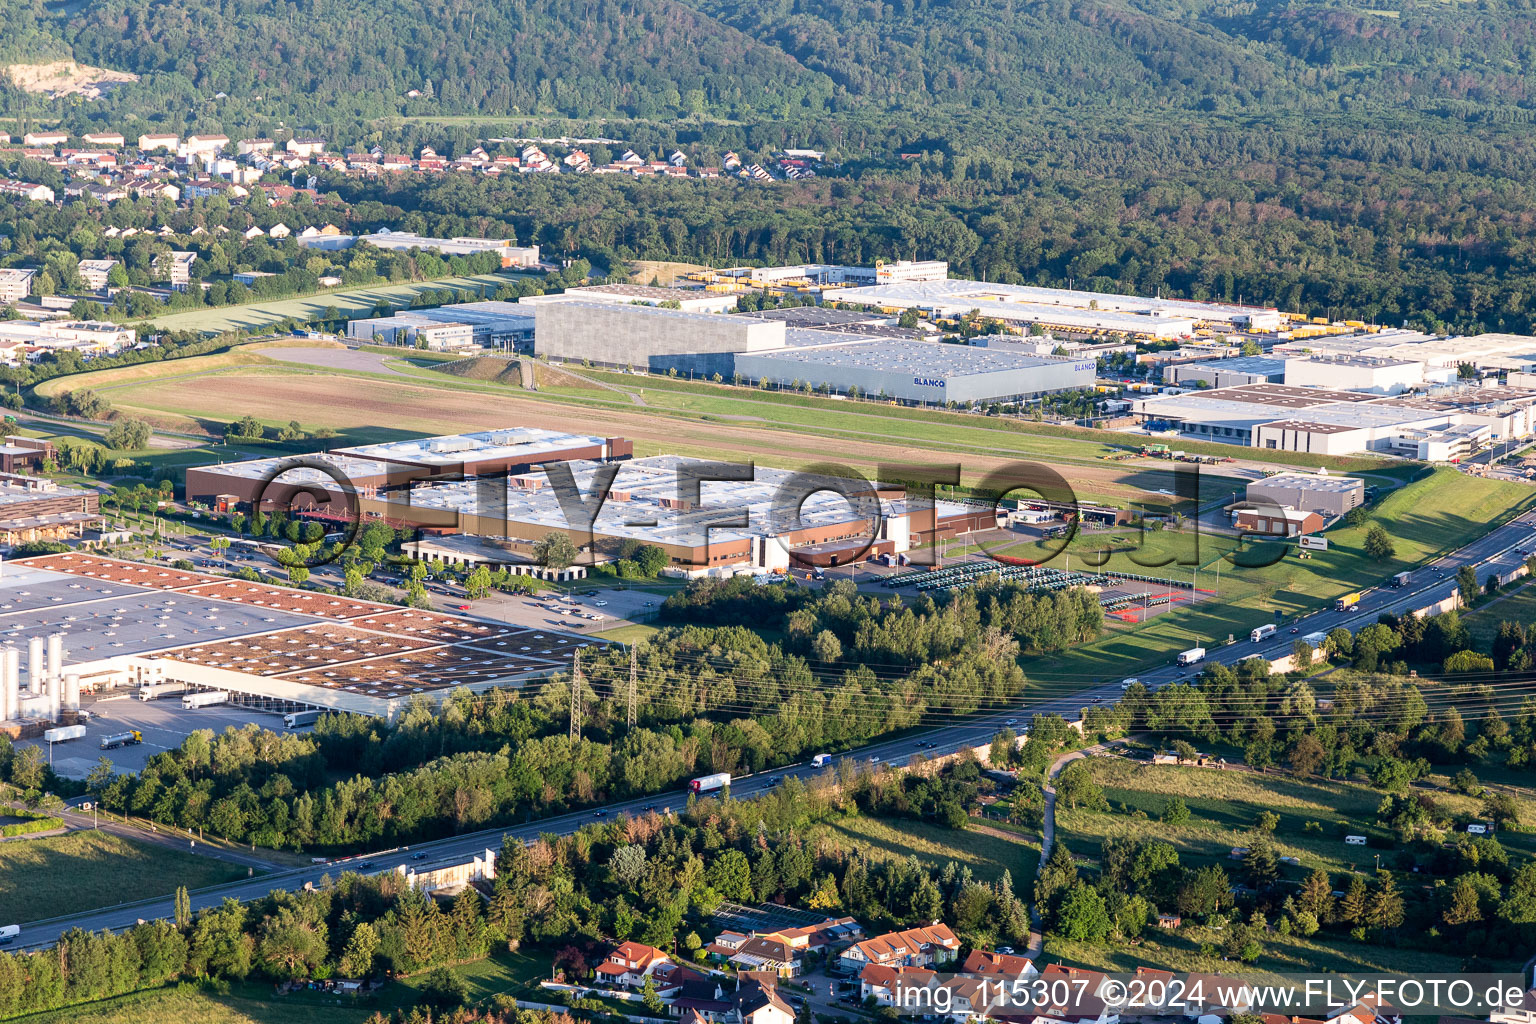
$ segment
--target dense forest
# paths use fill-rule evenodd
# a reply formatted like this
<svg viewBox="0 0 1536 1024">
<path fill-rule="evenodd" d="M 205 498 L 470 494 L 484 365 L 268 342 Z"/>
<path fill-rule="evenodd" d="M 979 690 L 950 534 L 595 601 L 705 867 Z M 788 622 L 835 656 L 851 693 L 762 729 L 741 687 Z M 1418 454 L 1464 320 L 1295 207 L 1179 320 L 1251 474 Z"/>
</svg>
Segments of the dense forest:
<svg viewBox="0 0 1536 1024">
<path fill-rule="evenodd" d="M 1369 10 L 1331 2 L 1212 3 L 1207 0 L 832 0 L 772 0 L 751 4 L 706 0 L 556 0 L 487 7 L 437 0 L 318 4 L 206 2 L 193 9 L 159 0 L 119 0 L 53 10 L 38 0 L 5 0 L 0 12 L 14 28 L 3 55 L 45 57 L 60 54 L 145 76 L 111 105 L 174 118 L 276 116 L 326 123 L 336 118 L 439 114 L 684 117 L 745 120 L 891 111 L 1089 109 L 1105 111 L 1331 113 L 1372 106 L 1409 107 L 1440 115 L 1528 120 L 1532 95 L 1528 82 L 1536 21 L 1529 3 L 1400 4 Z"/>
</svg>

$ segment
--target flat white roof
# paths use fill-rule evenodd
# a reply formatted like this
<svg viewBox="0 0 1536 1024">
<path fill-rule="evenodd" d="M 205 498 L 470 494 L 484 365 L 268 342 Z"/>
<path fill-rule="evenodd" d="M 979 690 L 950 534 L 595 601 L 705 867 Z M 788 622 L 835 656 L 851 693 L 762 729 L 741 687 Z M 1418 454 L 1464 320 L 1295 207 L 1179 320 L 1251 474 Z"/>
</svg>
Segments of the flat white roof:
<svg viewBox="0 0 1536 1024">
<path fill-rule="evenodd" d="M 888 284 L 840 291 L 835 297 L 841 301 L 880 302 L 879 295 L 905 297 L 917 302 L 953 303 L 965 297 L 992 298 L 998 301 L 1085 310 L 1127 312 L 1144 315 L 1201 320 L 1227 320 L 1257 316 L 1277 317 L 1279 310 L 1268 308 L 1075 290 L 950 279 L 935 281 Z"/>
</svg>

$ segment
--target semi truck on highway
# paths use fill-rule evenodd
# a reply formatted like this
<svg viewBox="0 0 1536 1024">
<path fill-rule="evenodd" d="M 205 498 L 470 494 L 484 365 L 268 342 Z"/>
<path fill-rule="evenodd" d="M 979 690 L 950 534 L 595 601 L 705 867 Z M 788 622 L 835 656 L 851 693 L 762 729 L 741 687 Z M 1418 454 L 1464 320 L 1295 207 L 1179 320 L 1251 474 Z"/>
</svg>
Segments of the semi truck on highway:
<svg viewBox="0 0 1536 1024">
<path fill-rule="evenodd" d="M 704 793 L 722 789 L 729 785 L 731 781 L 731 775 L 727 773 L 718 773 L 704 776 L 693 779 L 689 782 L 689 789 L 695 793 Z"/>
<path fill-rule="evenodd" d="M 824 753 L 813 756 L 812 766 L 818 768 L 827 765 L 832 759 L 832 755 Z"/>
<path fill-rule="evenodd" d="M 1363 594 L 1357 591 L 1346 594 L 1337 599 L 1335 603 L 1334 610 L 1338 612 L 1354 611 L 1358 607 Z"/>
<path fill-rule="evenodd" d="M 102 738 L 100 745 L 100 749 L 115 749 L 119 747 L 135 745 L 142 743 L 142 734 L 137 730 L 130 730 L 125 732 L 110 735 Z"/>
<path fill-rule="evenodd" d="M 1396 574 L 1392 577 L 1391 586 L 1395 588 L 1400 588 L 1406 586 L 1410 580 L 1411 574 L 1407 570 Z"/>
<path fill-rule="evenodd" d="M 1256 643 L 1276 634 L 1278 627 L 1274 624 L 1266 624 L 1252 630 L 1250 636 L 1251 642 Z"/>
<path fill-rule="evenodd" d="M 284 723 L 286 728 L 293 729 L 308 725 L 313 725 L 325 711 L 315 709 L 288 713 L 284 715 Z"/>
<path fill-rule="evenodd" d="M 47 729 L 43 734 L 44 742 L 54 743 L 83 738 L 86 733 L 86 727 L 82 725 L 72 725 Z"/>
<path fill-rule="evenodd" d="M 11 944 L 20 934 L 21 930 L 18 925 L 7 925 L 5 926 L 0 926 L 0 944 Z"/>
<path fill-rule="evenodd" d="M 1183 666 L 1193 665 L 1203 660 L 1206 655 L 1206 649 L 1202 647 L 1197 647 L 1180 653 L 1177 657 L 1177 664 Z"/>
<path fill-rule="evenodd" d="M 197 693 L 191 693 L 184 695 L 181 702 L 183 709 L 195 709 L 227 702 L 230 695 L 224 691 L 206 691 Z"/>
<path fill-rule="evenodd" d="M 186 689 L 185 684 L 177 682 L 142 684 L 137 695 L 141 701 L 149 701 L 164 697 L 183 693 Z"/>
</svg>

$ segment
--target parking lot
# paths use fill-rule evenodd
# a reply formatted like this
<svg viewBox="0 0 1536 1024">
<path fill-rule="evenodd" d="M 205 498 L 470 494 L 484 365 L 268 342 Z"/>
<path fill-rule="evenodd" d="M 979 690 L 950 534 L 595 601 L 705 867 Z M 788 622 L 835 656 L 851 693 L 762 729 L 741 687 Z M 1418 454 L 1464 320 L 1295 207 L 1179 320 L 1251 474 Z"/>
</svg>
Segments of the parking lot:
<svg viewBox="0 0 1536 1024">
<path fill-rule="evenodd" d="M 140 701 L 135 695 L 113 694 L 93 700 L 87 696 L 81 708 L 91 713 L 84 738 L 52 745 L 53 768 L 60 776 L 83 779 L 97 764 L 100 757 L 108 757 L 117 772 L 136 772 L 143 768 L 151 754 L 179 747 L 187 734 L 198 729 L 210 729 L 218 733 L 230 726 L 240 727 L 252 723 L 281 731 L 283 723 L 280 715 L 229 705 L 220 705 L 191 710 L 181 708 L 179 694 L 152 701 Z M 103 737 L 137 729 L 143 736 L 143 743 L 104 750 L 100 746 Z M 49 745 L 38 739 L 19 741 L 18 746 L 39 745 L 47 756 Z"/>
</svg>

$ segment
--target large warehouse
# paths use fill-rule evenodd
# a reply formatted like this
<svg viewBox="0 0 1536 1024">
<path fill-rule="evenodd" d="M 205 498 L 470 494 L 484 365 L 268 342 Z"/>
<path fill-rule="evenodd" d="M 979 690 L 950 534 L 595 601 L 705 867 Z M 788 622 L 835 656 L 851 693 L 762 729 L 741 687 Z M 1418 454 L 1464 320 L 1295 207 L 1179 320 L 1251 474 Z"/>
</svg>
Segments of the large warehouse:
<svg viewBox="0 0 1536 1024">
<path fill-rule="evenodd" d="M 911 340 L 880 339 L 798 330 L 790 331 L 789 346 L 777 351 L 737 354 L 734 371 L 752 383 L 763 380 L 781 388 L 800 382 L 846 395 L 856 388 L 862 395 L 882 396 L 905 402 L 931 404 L 1021 401 L 1047 394 L 1092 386 L 1095 374 L 1094 359 L 1026 355 L 1000 349 Z"/>
<path fill-rule="evenodd" d="M 1163 369 L 1163 380 L 1169 384 L 1182 387 L 1199 387 L 1221 388 L 1258 383 L 1283 383 L 1286 369 L 1285 361 L 1261 356 L 1235 356 L 1237 357 L 1168 364 Z"/>
<path fill-rule="evenodd" d="M 1279 329 L 1285 317 L 1271 308 L 1038 287 L 988 283 L 956 279 L 892 284 L 842 290 L 830 297 L 841 303 L 861 303 L 886 308 L 917 308 L 952 317 L 978 308 L 983 316 L 1080 332 L 1118 331 L 1139 336 L 1168 339 L 1190 335 L 1198 325 L 1268 331 Z"/>
<path fill-rule="evenodd" d="M 360 497 L 370 497 L 393 488 L 406 488 L 416 481 L 524 473 L 543 464 L 576 460 L 619 461 L 633 456 L 633 444 L 625 438 L 575 435 L 528 426 L 496 430 L 362 445 L 298 457 L 305 465 L 295 465 L 293 457 L 275 457 L 187 469 L 186 493 L 189 500 L 202 501 L 226 510 L 261 499 L 268 506 L 285 506 L 296 494 L 323 491 L 338 507 L 345 502 L 343 488 L 337 477 L 347 480 Z M 414 525 L 439 525 L 428 516 Z"/>
<path fill-rule="evenodd" d="M 475 482 L 428 485 L 412 489 L 409 509 L 392 509 L 388 501 L 364 501 L 364 510 L 395 517 L 407 514 L 455 518 L 461 533 L 501 540 L 514 553 L 527 555 L 538 540 L 552 532 L 564 532 L 600 561 L 615 557 L 626 540 L 661 546 L 674 568 L 687 573 L 784 570 L 793 561 L 816 565 L 844 565 L 884 553 L 901 554 L 922 543 L 996 526 L 994 509 L 935 501 L 931 513 L 908 502 L 905 489 L 831 477 L 804 478 L 789 471 L 753 465 L 751 479 L 700 483 L 696 502 L 687 497 L 687 473 L 705 471 L 714 464 L 669 454 L 623 462 L 591 524 L 574 521 L 542 472 L 509 479 L 504 507 L 488 503 Z M 600 490 L 595 479 L 601 463 L 570 463 L 578 489 L 589 498 Z"/>
<path fill-rule="evenodd" d="M 12 673 L 6 668 L 1 692 L 10 717 L 56 718 L 83 689 L 135 688 L 144 683 L 180 683 L 189 689 L 226 692 L 230 703 L 276 712 L 327 709 L 393 719 L 416 696 L 438 701 L 459 686 L 474 692 L 515 685 L 570 667 L 574 651 L 592 642 L 569 634 L 393 606 L 72 552 L 11 561 L 0 579 L 0 623 L 13 650 L 30 647 L 29 657 L 0 657 L 0 665 L 25 663 L 27 681 L 18 701 L 9 700 Z M 45 636 L 50 654 L 41 655 Z"/>
<path fill-rule="evenodd" d="M 1425 395 L 1389 397 L 1359 392 L 1269 384 L 1257 384 L 1141 399 L 1135 403 L 1134 412 L 1151 431 L 1172 430 L 1193 437 L 1267 449 L 1329 454 L 1375 451 L 1424 458 L 1458 457 L 1479 441 L 1529 437 L 1536 414 L 1536 392 L 1512 388 L 1442 388 Z"/>
<path fill-rule="evenodd" d="M 779 348 L 784 344 L 785 328 L 782 323 L 750 318 L 620 303 L 567 299 L 532 304 L 535 320 L 535 349 L 538 355 L 558 360 L 624 367 L 643 367 L 664 372 L 679 364 L 694 365 L 700 371 L 730 373 L 731 354 Z"/>
<path fill-rule="evenodd" d="M 1266 506 L 1316 512 L 1327 517 L 1340 517 L 1364 502 L 1365 484 L 1359 477 L 1339 476 L 1316 473 L 1282 473 L 1259 480 L 1249 482 L 1246 487 L 1246 497 L 1251 502 L 1264 502 Z"/>
</svg>

